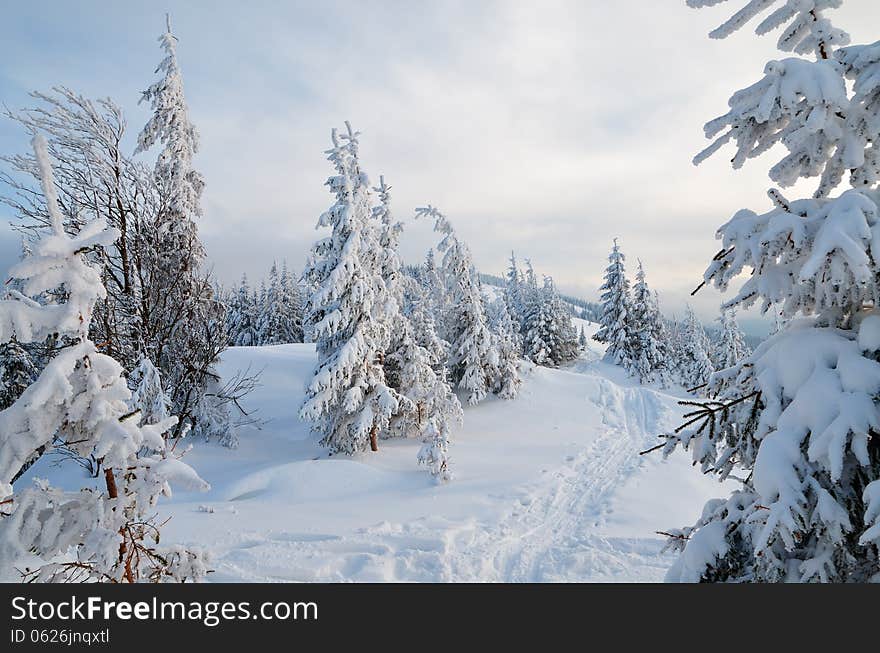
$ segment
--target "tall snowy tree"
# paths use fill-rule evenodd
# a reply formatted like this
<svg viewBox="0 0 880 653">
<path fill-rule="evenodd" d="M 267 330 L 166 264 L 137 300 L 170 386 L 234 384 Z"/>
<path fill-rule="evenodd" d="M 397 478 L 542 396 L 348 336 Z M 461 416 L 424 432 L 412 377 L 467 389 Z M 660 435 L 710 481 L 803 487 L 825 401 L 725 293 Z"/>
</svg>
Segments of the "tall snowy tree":
<svg viewBox="0 0 880 653">
<path fill-rule="evenodd" d="M 578 345 L 581 350 L 586 350 L 588 343 L 585 331 L 583 326 L 581 326 L 578 337 Z"/>
<path fill-rule="evenodd" d="M 728 384 L 712 401 L 694 404 L 685 424 L 667 439 L 666 452 L 680 446 L 689 449 L 704 471 L 725 478 L 738 471 L 742 486 L 728 498 L 709 502 L 695 525 L 672 532 L 671 546 L 683 551 L 667 578 L 682 581 L 789 581 L 861 582 L 880 579 L 880 449 L 876 445 L 880 381 L 880 316 L 877 311 L 880 250 L 877 239 L 880 168 L 875 145 L 880 137 L 880 43 L 845 47 L 849 37 L 826 18 L 826 10 L 840 5 L 840 0 L 754 1 L 712 33 L 725 38 L 763 10 L 774 9 L 758 27 L 759 34 L 781 27 L 780 50 L 800 54 L 768 63 L 759 82 L 731 96 L 727 113 L 706 125 L 706 135 L 718 139 L 697 159 L 697 163 L 733 140 L 736 146 L 733 166 L 768 152 L 777 142 L 785 151 L 769 177 L 784 188 L 801 179 L 820 178 L 813 198 L 789 200 L 773 187 L 769 192 L 772 205 L 764 214 L 742 209 L 717 231 L 723 248 L 710 263 L 703 279 L 723 291 L 741 274 L 747 278 L 725 307 L 749 306 L 759 301 L 764 312 L 778 310 L 783 320 L 778 331 L 732 369 L 714 376 Z M 708 0 L 690 0 L 692 6 L 717 4 Z"/>
<path fill-rule="evenodd" d="M 227 309 L 227 326 L 230 344 L 234 346 L 254 346 L 259 344 L 258 311 L 254 296 L 248 284 L 247 274 L 243 274 L 239 287 L 235 293 L 230 299 Z"/>
<path fill-rule="evenodd" d="M 448 339 L 451 344 L 449 363 L 452 378 L 457 386 L 468 393 L 468 403 L 474 405 L 482 401 L 493 388 L 509 387 L 515 379 L 497 379 L 499 354 L 497 338 L 488 327 L 480 282 L 472 261 L 468 247 L 459 240 L 447 218 L 435 208 L 430 206 L 417 209 L 417 217 L 426 217 L 434 221 L 434 229 L 443 235 L 438 249 L 443 253 L 444 284 L 449 301 L 445 308 Z M 516 371 L 507 366 L 501 373 L 519 375 Z"/>
<path fill-rule="evenodd" d="M 545 276 L 543 288 L 538 289 L 528 285 L 523 304 L 523 315 L 524 347 L 525 355 L 536 364 L 555 367 L 575 359 L 577 355 L 577 334 L 572 323 L 570 311 L 561 302 L 551 278 Z"/>
<path fill-rule="evenodd" d="M 378 450 L 378 438 L 405 399 L 387 385 L 381 361 L 388 344 L 385 286 L 381 274 L 379 232 L 371 211 L 369 181 L 359 162 L 357 133 L 347 123 L 345 132 L 332 131 L 332 148 L 326 153 L 337 174 L 328 179 L 327 184 L 336 201 L 319 219 L 318 226 L 331 228 L 332 234 L 316 243 L 304 275 L 315 290 L 307 301 L 306 328 L 309 338 L 315 341 L 319 360 L 314 376 L 307 386 L 301 417 L 311 422 L 315 431 L 321 434 L 321 442 L 333 452 L 354 453 L 370 448 Z"/>
<path fill-rule="evenodd" d="M 461 406 L 450 385 L 440 355 L 444 354 L 438 340 L 433 321 L 421 301 L 411 306 L 407 318 L 400 322 L 401 334 L 400 343 L 388 357 L 395 365 L 401 394 L 409 400 L 407 409 L 399 412 L 392 420 L 390 431 L 394 436 L 427 438 L 432 440 L 436 435 L 443 435 L 447 440 L 453 426 L 462 422 Z"/>
<path fill-rule="evenodd" d="M 511 251 L 510 264 L 506 276 L 506 282 L 504 293 L 508 311 L 517 324 L 517 331 L 521 330 L 524 309 L 523 304 L 523 287 L 524 281 L 522 273 L 519 267 L 514 253 Z"/>
<path fill-rule="evenodd" d="M 720 321 L 720 333 L 718 339 L 713 348 L 712 355 L 712 361 L 715 369 L 722 370 L 734 367 L 738 363 L 751 353 L 745 342 L 744 335 L 737 323 L 735 309 L 730 308 L 722 310 Z"/>
<path fill-rule="evenodd" d="M 6 409 L 14 403 L 28 387 L 33 383 L 37 376 L 37 370 L 29 353 L 14 337 L 0 347 L 0 410 Z"/>
<path fill-rule="evenodd" d="M 517 325 L 511 316 L 505 298 L 498 298 L 489 305 L 489 325 L 496 339 L 497 356 L 493 364 L 494 369 L 492 374 L 493 382 L 491 391 L 503 399 L 512 399 L 516 397 L 522 382 L 519 372 L 519 365 L 522 349 L 522 339 Z"/>
<path fill-rule="evenodd" d="M 257 327 L 259 335 L 258 341 L 262 345 L 274 345 L 284 343 L 284 319 L 286 308 L 284 304 L 284 293 L 282 289 L 282 283 L 277 263 L 273 261 L 269 274 L 268 282 L 265 287 L 265 293 L 258 319 Z"/>
<path fill-rule="evenodd" d="M 176 55 L 177 38 L 172 34 L 169 18 L 166 32 L 158 39 L 165 55 L 156 72 L 162 76 L 144 92 L 142 99 L 151 106 L 152 115 L 138 137 L 137 152 L 144 152 L 155 145 L 162 145 L 152 174 L 161 199 L 157 216 L 141 228 L 145 246 L 141 251 L 142 291 L 152 309 L 142 324 L 144 353 L 156 364 L 171 392 L 174 412 L 182 418 L 175 434 L 180 435 L 186 424 L 204 437 L 233 440 L 233 424 L 216 422 L 217 413 L 228 412 L 228 398 L 207 392 L 217 375 L 215 367 L 227 343 L 224 306 L 214 297 L 211 281 L 201 271 L 205 255 L 194 219 L 201 214 L 200 198 L 204 187 L 202 176 L 194 167 L 193 158 L 198 149 L 198 133 L 189 119 L 182 78 Z"/>
<path fill-rule="evenodd" d="M 141 423 L 151 425 L 161 423 L 165 423 L 170 415 L 171 402 L 165 393 L 159 372 L 148 358 L 143 358 L 136 369 L 129 377 L 129 385 L 133 388 L 130 403 L 131 410 L 139 412 Z"/>
<path fill-rule="evenodd" d="M 280 332 L 279 337 L 281 343 L 303 343 L 303 314 L 303 300 L 300 287 L 288 268 L 285 260 L 282 266 L 280 281 Z"/>
<path fill-rule="evenodd" d="M 690 306 L 688 306 L 678 339 L 678 348 L 675 353 L 677 374 L 681 383 L 686 389 L 698 389 L 700 394 L 705 394 L 703 388 L 715 370 L 709 357 L 710 343 L 705 330 Z"/>
<path fill-rule="evenodd" d="M 0 341 L 42 342 L 49 334 L 58 334 L 69 344 L 50 360 L 39 376 L 12 405 L 0 413 L 0 563 L 10 569 L 28 556 L 36 556 L 40 565 L 26 573 L 26 579 L 40 581 L 98 581 L 125 582 L 200 579 L 206 574 L 204 555 L 178 547 L 159 547 L 160 524 L 151 516 L 159 496 L 169 494 L 169 482 L 180 482 L 193 487 L 208 487 L 190 467 L 171 455 L 161 434 L 175 424 L 175 416 L 152 425 L 139 426 L 138 413 L 128 410 L 131 397 L 118 362 L 100 351 L 88 336 L 95 303 L 106 295 L 99 270 L 85 261 L 85 253 L 114 244 L 120 233 L 99 219 L 89 222 L 73 236 L 66 233 L 44 138 L 34 137 L 34 148 L 51 229 L 36 245 L 32 254 L 12 268 L 11 276 L 22 281 L 22 291 L 13 291 L 0 302 Z M 34 487 L 13 494 L 12 477 L 30 457 L 54 443 L 63 444 L 79 456 L 94 455 L 103 465 L 106 490 L 63 491 L 38 480 Z M 58 303 L 44 304 L 32 299 L 61 286 L 66 299 Z"/>
<path fill-rule="evenodd" d="M 636 282 L 633 287 L 631 307 L 627 327 L 630 342 L 629 347 L 633 373 L 644 383 L 655 381 L 665 384 L 668 379 L 668 362 L 669 356 L 668 343 L 665 338 L 663 320 L 653 294 L 648 286 L 642 262 L 639 261 Z"/>
<path fill-rule="evenodd" d="M 627 322 L 630 308 L 629 283 L 626 277 L 624 264 L 625 258 L 619 247 L 615 238 L 609 259 L 609 265 L 606 270 L 604 284 L 600 287 L 601 295 L 602 313 L 600 317 L 600 328 L 593 337 L 596 341 L 607 344 L 606 360 L 622 366 L 628 370 L 632 367 L 629 351 L 629 334 L 627 328 Z"/>
</svg>

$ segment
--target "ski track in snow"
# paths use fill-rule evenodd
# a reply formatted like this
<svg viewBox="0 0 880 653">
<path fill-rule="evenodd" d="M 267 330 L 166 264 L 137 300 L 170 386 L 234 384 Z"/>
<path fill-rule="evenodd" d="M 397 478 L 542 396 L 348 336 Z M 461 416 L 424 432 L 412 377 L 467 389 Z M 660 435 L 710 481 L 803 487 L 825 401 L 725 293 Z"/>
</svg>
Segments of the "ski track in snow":
<svg viewBox="0 0 880 653">
<path fill-rule="evenodd" d="M 600 533 L 609 514 L 611 496 L 640 466 L 639 450 L 652 443 L 671 415 L 662 398 L 653 388 L 618 386 L 589 369 L 593 366 L 583 361 L 569 371 L 589 377 L 597 384 L 595 396 L 583 400 L 596 402 L 603 415 L 603 431 L 579 454 L 567 457 L 561 468 L 547 471 L 541 480 L 522 487 L 518 498 L 498 523 L 486 524 L 474 520 L 452 521 L 438 517 L 423 518 L 404 524 L 383 522 L 344 536 L 281 532 L 231 533 L 228 541 L 213 545 L 216 581 L 470 581 L 481 582 L 648 581 L 661 580 L 670 560 L 660 555 L 661 538 L 606 538 Z"/>
<path fill-rule="evenodd" d="M 602 408 L 605 430 L 593 444 L 556 473 L 553 481 L 508 516 L 497 530 L 482 533 L 468 546 L 466 555 L 458 558 L 464 568 L 454 570 L 453 579 L 469 581 L 535 582 L 632 580 L 633 566 L 656 566 L 658 577 L 665 570 L 665 560 L 656 560 L 660 547 L 659 540 L 609 539 L 596 534 L 608 513 L 608 502 L 613 492 L 639 467 L 638 452 L 646 440 L 654 437 L 665 409 L 653 390 L 639 387 L 620 388 L 597 376 L 599 395 L 594 401 Z M 467 566 L 481 561 L 485 563 L 475 568 Z"/>
</svg>

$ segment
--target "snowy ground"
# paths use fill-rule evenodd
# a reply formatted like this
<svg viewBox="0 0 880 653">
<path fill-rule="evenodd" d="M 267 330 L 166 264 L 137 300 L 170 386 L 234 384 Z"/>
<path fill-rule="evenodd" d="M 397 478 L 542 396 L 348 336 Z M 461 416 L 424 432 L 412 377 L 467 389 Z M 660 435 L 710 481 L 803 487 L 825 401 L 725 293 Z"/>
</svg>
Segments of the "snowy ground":
<svg viewBox="0 0 880 653">
<path fill-rule="evenodd" d="M 163 531 L 164 542 L 183 542 L 210 548 L 217 581 L 659 581 L 672 560 L 659 552 L 663 541 L 654 531 L 693 523 L 706 499 L 724 492 L 715 482 L 701 476 L 683 456 L 664 462 L 658 454 L 640 457 L 637 452 L 657 443 L 656 435 L 677 421 L 675 396 L 636 385 L 617 368 L 599 362 L 600 350 L 594 348 L 568 370 L 528 369 L 520 397 L 510 403 L 491 398 L 479 406 L 465 408 L 465 425 L 456 435 L 452 452 L 456 479 L 439 486 L 416 463 L 417 441 L 382 441 L 379 452 L 352 457 L 327 457 L 296 416 L 305 383 L 316 361 L 312 345 L 232 349 L 223 356 L 226 374 L 248 366 L 263 370 L 262 383 L 249 402 L 267 422 L 261 429 L 243 432 L 238 450 L 198 442 L 186 458 L 212 486 L 210 493 L 178 493 L 160 506 L 171 519 Z M 41 460 L 32 473 L 54 478 L 59 472 Z"/>
</svg>

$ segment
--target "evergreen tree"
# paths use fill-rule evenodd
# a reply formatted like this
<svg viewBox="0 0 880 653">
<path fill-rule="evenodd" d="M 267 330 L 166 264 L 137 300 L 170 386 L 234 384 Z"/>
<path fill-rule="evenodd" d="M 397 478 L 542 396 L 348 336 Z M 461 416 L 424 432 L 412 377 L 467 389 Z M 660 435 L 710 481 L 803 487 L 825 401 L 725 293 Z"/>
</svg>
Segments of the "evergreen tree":
<svg viewBox="0 0 880 653">
<path fill-rule="evenodd" d="M 158 39 L 165 55 L 156 72 L 162 76 L 144 92 L 141 100 L 150 103 L 152 115 L 138 137 L 137 152 L 144 152 L 158 143 L 162 146 L 153 170 L 153 177 L 160 196 L 160 208 L 155 218 L 139 227 L 144 244 L 139 253 L 143 275 L 142 290 L 145 302 L 155 308 L 146 315 L 142 325 L 144 354 L 157 366 L 170 391 L 173 412 L 181 418 L 174 435 L 181 435 L 183 428 L 192 426 L 207 438 L 231 439 L 232 424 L 217 424 L 213 418 L 225 409 L 210 407 L 215 403 L 224 403 L 229 399 L 208 392 L 220 354 L 228 345 L 224 306 L 214 296 L 211 282 L 201 271 L 205 256 L 195 221 L 201 213 L 200 199 L 204 186 L 202 177 L 192 163 L 198 148 L 198 133 L 189 119 L 182 78 L 176 55 L 177 38 L 172 34 L 169 18 L 166 32 Z"/>
<path fill-rule="evenodd" d="M 143 358 L 136 369 L 129 377 L 129 386 L 133 387 L 130 403 L 131 410 L 139 411 L 142 424 L 151 425 L 167 422 L 170 412 L 170 400 L 165 393 L 159 372 L 148 358 Z"/>
<path fill-rule="evenodd" d="M 390 432 L 397 437 L 410 437 L 433 438 L 433 429 L 447 436 L 453 424 L 461 424 L 462 414 L 461 406 L 450 385 L 440 356 L 445 354 L 434 327 L 434 322 L 420 301 L 411 307 L 407 318 L 400 322 L 401 338 L 398 347 L 388 356 L 396 369 L 400 393 L 409 400 L 407 409 L 399 412 L 392 420 Z"/>
<path fill-rule="evenodd" d="M 434 207 L 417 208 L 417 217 L 427 217 L 434 220 L 434 229 L 444 235 L 438 249 L 444 253 L 443 262 L 444 287 L 448 295 L 444 310 L 451 348 L 449 362 L 452 378 L 457 386 L 468 393 L 468 403 L 474 405 L 482 401 L 493 388 L 509 387 L 517 382 L 514 378 L 497 378 L 499 357 L 497 337 L 490 330 L 487 323 L 481 286 L 467 246 L 459 240 L 447 218 Z M 501 373 L 519 375 L 508 365 Z"/>
<path fill-rule="evenodd" d="M 555 367 L 575 359 L 577 355 L 577 333 L 572 323 L 570 312 L 565 308 L 556 291 L 551 277 L 545 277 L 544 284 L 541 289 L 532 288 L 530 283 L 524 305 L 524 349 L 526 356 L 536 364 Z"/>
<path fill-rule="evenodd" d="M 522 340 L 516 325 L 508 310 L 507 303 L 504 298 L 500 298 L 490 304 L 489 317 L 490 328 L 497 338 L 497 358 L 493 365 L 494 369 L 492 375 L 493 380 L 492 391 L 503 399 L 512 399 L 516 397 L 522 382 L 519 373 L 519 362 L 522 349 Z"/>
<path fill-rule="evenodd" d="M 634 287 L 628 326 L 629 347 L 633 373 L 645 384 L 656 380 L 665 385 L 667 378 L 668 343 L 664 340 L 663 321 L 654 295 L 649 288 L 642 263 L 640 260 Z"/>
<path fill-rule="evenodd" d="M 697 163 L 730 142 L 735 143 L 734 167 L 759 155 L 785 150 L 769 174 L 783 188 L 803 179 L 820 178 L 812 198 L 789 200 L 775 187 L 768 192 L 772 205 L 764 214 L 742 209 L 717 231 L 723 247 L 706 268 L 704 280 L 723 291 L 738 277 L 747 279 L 725 306 L 746 308 L 760 301 L 764 311 L 778 310 L 782 319 L 777 332 L 732 368 L 714 376 L 711 402 L 689 407 L 688 421 L 667 439 L 667 453 L 679 446 L 693 450 L 694 462 L 723 480 L 735 472 L 743 480 L 730 498 L 710 501 L 694 526 L 672 531 L 670 544 L 683 553 L 668 574 L 669 580 L 837 582 L 863 582 L 880 579 L 880 450 L 874 441 L 880 426 L 877 414 L 880 379 L 880 318 L 877 308 L 880 251 L 876 242 L 880 171 L 875 145 L 880 139 L 880 44 L 845 46 L 849 38 L 824 15 L 840 0 L 771 1 L 750 4 L 713 33 L 723 38 L 763 11 L 774 9 L 758 27 L 759 34 L 782 26 L 779 48 L 797 55 L 768 63 L 759 82 L 731 96 L 726 114 L 706 125 L 706 135 L 718 139 L 697 158 Z M 712 5 L 711 0 L 690 0 L 693 6 Z M 716 381 L 727 386 L 716 393 Z"/>
<path fill-rule="evenodd" d="M 606 359 L 629 370 L 633 367 L 629 354 L 628 347 L 630 341 L 627 324 L 630 307 L 629 283 L 626 277 L 624 264 L 625 258 L 615 238 L 609 260 L 610 264 L 606 270 L 604 284 L 600 287 L 601 295 L 602 313 L 600 319 L 600 328 L 593 337 L 596 341 L 607 344 Z"/>
<path fill-rule="evenodd" d="M 306 306 L 306 332 L 315 342 L 319 360 L 314 376 L 308 385 L 301 414 L 321 436 L 321 443 L 333 452 L 354 453 L 368 448 L 378 450 L 378 438 L 405 399 L 387 385 L 381 360 L 388 343 L 385 287 L 381 274 L 379 234 L 371 213 L 369 180 L 359 164 L 357 135 L 346 122 L 346 131 L 340 135 L 334 128 L 328 158 L 337 173 L 326 182 L 336 201 L 319 219 L 318 226 L 331 228 L 331 235 L 317 242 L 304 275 L 314 290 Z"/>
<path fill-rule="evenodd" d="M 286 307 L 284 303 L 284 292 L 282 288 L 282 280 L 278 270 L 277 263 L 273 261 L 269 274 L 268 283 L 265 287 L 265 293 L 259 317 L 258 329 L 260 345 L 275 345 L 284 343 L 284 327 Z"/>
<path fill-rule="evenodd" d="M 713 349 L 712 360 L 714 367 L 718 370 L 732 368 L 751 353 L 745 342 L 744 335 L 737 323 L 735 309 L 722 309 L 720 320 L 721 327 L 719 337 Z"/>
<path fill-rule="evenodd" d="M 511 251 L 510 264 L 506 276 L 505 297 L 508 312 L 517 324 L 517 331 L 521 331 L 524 311 L 523 302 L 523 293 L 522 288 L 524 281 L 522 273 L 519 269 L 514 253 Z"/>
<path fill-rule="evenodd" d="M 302 322 L 303 300 L 301 290 L 297 282 L 290 272 L 285 261 L 282 266 L 280 281 L 280 342 L 287 343 L 303 343 L 303 329 Z"/>
<path fill-rule="evenodd" d="M 259 344 L 259 335 L 257 307 L 255 303 L 255 297 L 249 287 L 247 275 L 243 274 L 239 287 L 230 304 L 228 315 L 229 332 L 231 344 L 235 346 L 254 346 Z"/>
<path fill-rule="evenodd" d="M 676 356 L 677 360 L 677 371 L 682 385 L 687 389 L 699 389 L 707 384 L 711 375 L 715 371 L 709 356 L 710 343 L 705 330 L 689 305 L 686 311 L 685 320 L 681 328 L 678 344 L 679 348 Z"/>
<path fill-rule="evenodd" d="M 14 337 L 0 346 L 0 410 L 4 410 L 13 404 L 21 395 L 35 380 L 38 373 L 29 353 Z"/>
</svg>

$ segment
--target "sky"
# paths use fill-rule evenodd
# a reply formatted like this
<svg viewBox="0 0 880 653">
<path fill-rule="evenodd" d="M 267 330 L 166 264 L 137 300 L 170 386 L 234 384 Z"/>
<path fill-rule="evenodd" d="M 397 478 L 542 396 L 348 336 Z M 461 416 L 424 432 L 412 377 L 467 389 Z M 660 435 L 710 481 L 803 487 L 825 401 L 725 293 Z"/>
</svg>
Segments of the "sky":
<svg viewBox="0 0 880 653">
<path fill-rule="evenodd" d="M 714 232 L 741 207 L 766 210 L 772 155 L 734 172 L 724 151 L 697 168 L 690 160 L 705 145 L 702 124 L 725 111 L 729 95 L 760 78 L 766 60 L 786 56 L 775 50 L 775 36 L 757 37 L 749 28 L 721 42 L 706 35 L 745 0 L 695 12 L 681 0 L 459 1 L 225 1 L 147 2 L 4 0 L 0 27 L 0 102 L 12 110 L 34 105 L 27 92 L 64 85 L 91 97 L 111 97 L 126 110 L 131 144 L 150 114 L 138 101 L 162 56 L 156 39 L 164 29 L 164 12 L 171 12 L 190 115 L 202 138 L 196 164 L 207 181 L 199 228 L 216 275 L 228 285 L 245 273 L 258 279 L 275 259 L 300 269 L 316 233 L 316 219 L 333 201 L 323 183 L 332 171 L 325 157 L 331 129 L 349 120 L 360 133 L 362 165 L 375 182 L 381 173 L 392 188 L 395 213 L 406 225 L 402 248 L 407 262 L 417 262 L 437 239 L 427 224 L 411 220 L 415 208 L 430 203 L 447 214 L 483 271 L 502 275 L 511 252 L 531 260 L 538 274 L 551 274 L 560 290 L 595 301 L 613 237 L 618 238 L 632 274 L 639 259 L 667 314 L 680 314 L 688 301 L 706 323 L 716 318 L 723 296 L 711 289 L 689 296 L 718 247 Z M 830 16 L 859 43 L 877 40 L 880 6 L 875 0 L 848 0 Z M 7 226 L 12 212 L 0 205 L 0 270 L 5 270 L 19 255 L 18 237 Z M 0 153 L 25 152 L 28 139 L 14 123 L 0 118 Z M 752 333 L 766 328 L 753 311 L 739 318 Z"/>
</svg>

